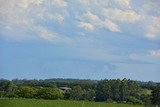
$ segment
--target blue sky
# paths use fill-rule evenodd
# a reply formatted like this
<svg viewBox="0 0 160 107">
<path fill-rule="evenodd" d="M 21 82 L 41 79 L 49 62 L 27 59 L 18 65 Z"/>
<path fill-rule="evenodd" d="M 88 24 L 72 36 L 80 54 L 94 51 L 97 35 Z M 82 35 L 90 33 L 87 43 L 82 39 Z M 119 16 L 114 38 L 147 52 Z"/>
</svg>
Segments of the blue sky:
<svg viewBox="0 0 160 107">
<path fill-rule="evenodd" d="M 29 79 L 64 78 L 102 79 L 127 78 L 136 80 L 149 81 L 160 81 L 160 7 L 160 0 L 90 0 L 0 0 L 0 78 L 11 79 L 18 78 L 22 79 L 25 78 Z"/>
</svg>

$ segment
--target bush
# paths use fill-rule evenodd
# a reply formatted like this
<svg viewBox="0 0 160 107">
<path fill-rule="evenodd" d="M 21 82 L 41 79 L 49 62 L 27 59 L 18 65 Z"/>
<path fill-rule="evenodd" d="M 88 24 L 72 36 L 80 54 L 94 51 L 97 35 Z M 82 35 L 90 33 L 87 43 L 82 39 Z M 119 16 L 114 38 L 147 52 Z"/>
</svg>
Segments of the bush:
<svg viewBox="0 0 160 107">
<path fill-rule="evenodd" d="M 17 97 L 28 98 L 33 98 L 35 93 L 33 89 L 31 87 L 25 86 L 21 86 L 23 87 L 19 87 L 19 89 L 14 93 L 17 95 L 19 96 Z"/>
<path fill-rule="evenodd" d="M 147 104 L 151 104 L 151 95 L 145 95 L 143 93 L 140 97 L 140 98 L 142 101 L 143 102 Z"/>
<path fill-rule="evenodd" d="M 5 97 L 5 91 L 0 91 L 0 97 Z"/>
<path fill-rule="evenodd" d="M 57 89 L 47 88 L 42 88 L 38 89 L 35 95 L 36 98 L 49 99 L 62 99 L 63 97 L 63 92 Z"/>
<path fill-rule="evenodd" d="M 130 96 L 129 98 L 128 96 L 127 102 L 132 102 L 134 104 L 142 104 L 144 103 L 140 100 L 134 97 Z"/>
<path fill-rule="evenodd" d="M 18 95 L 14 93 L 11 94 L 6 97 L 13 98 L 18 98 Z"/>
</svg>

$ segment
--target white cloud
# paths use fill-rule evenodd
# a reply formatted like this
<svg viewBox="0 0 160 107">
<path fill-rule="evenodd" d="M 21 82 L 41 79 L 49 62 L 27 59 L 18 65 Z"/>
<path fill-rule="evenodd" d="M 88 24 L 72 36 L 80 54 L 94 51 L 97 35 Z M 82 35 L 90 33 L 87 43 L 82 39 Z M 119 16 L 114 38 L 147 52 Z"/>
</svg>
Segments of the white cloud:
<svg viewBox="0 0 160 107">
<path fill-rule="evenodd" d="M 158 0 L 153 0 L 155 1 L 150 0 L 147 2 L 143 3 L 143 4 L 140 8 L 141 13 L 148 15 L 153 15 L 160 14 L 160 10 L 159 12 L 160 8 L 160 1 Z"/>
<path fill-rule="evenodd" d="M 110 20 L 107 19 L 103 20 L 101 19 L 96 15 L 88 11 L 88 12 L 85 13 L 81 16 L 79 18 L 80 21 L 85 21 L 83 22 L 82 22 L 78 25 L 80 26 L 81 24 L 81 28 L 84 28 L 86 30 L 92 30 L 93 32 L 94 26 L 97 28 L 105 28 L 113 32 L 119 32 L 120 30 L 118 25 L 114 23 Z"/>
<path fill-rule="evenodd" d="M 73 2 L 75 3 L 76 1 L 76 5 L 80 6 L 80 9 L 82 9 L 82 14 L 83 12 L 86 13 L 81 16 L 81 21 L 89 23 L 95 26 L 95 28 L 105 28 L 111 31 L 118 31 L 125 32 L 127 29 L 127 31 L 137 35 L 143 35 L 145 38 L 155 40 L 160 38 L 160 29 L 159 25 L 160 7 L 159 9 L 160 2 L 155 0 L 156 1 L 140 1 L 142 2 L 131 0 L 86 0 L 77 0 Z M 104 24 L 105 20 L 111 21 L 111 26 L 108 25 L 110 24 Z M 141 32 L 137 32 L 135 33 L 136 28 L 138 30 L 141 29 Z M 92 13 L 90 12 L 94 12 L 94 14 Z M 133 27 L 137 27 L 135 28 L 131 28 Z M 113 30 L 113 28 L 115 29 L 117 30 Z"/>
<path fill-rule="evenodd" d="M 150 55 L 157 57 L 160 57 L 160 50 L 152 50 L 151 52 L 150 50 Z"/>
<path fill-rule="evenodd" d="M 48 42 L 60 43 L 60 42 L 68 44 L 72 43 L 72 41 L 69 37 L 61 35 L 51 30 L 41 26 L 38 26 L 33 29 L 38 33 L 36 33 L 37 37 L 43 40 L 50 41 Z"/>
<path fill-rule="evenodd" d="M 60 39 L 60 38 L 57 33 L 52 32 L 42 27 L 38 27 L 38 34 L 40 38 L 50 41 L 54 41 L 55 40 Z"/>
<path fill-rule="evenodd" d="M 99 23 L 101 21 L 98 16 L 88 11 L 89 12 L 84 13 L 81 17 L 81 18 L 79 19 L 84 20 L 91 23 Z"/>
<path fill-rule="evenodd" d="M 76 15 L 78 15 L 78 19 L 77 26 L 84 29 L 88 31 L 95 31 L 95 29 L 100 29 L 98 30 L 105 29 L 114 32 L 125 32 L 126 29 L 129 30 L 128 32 L 134 33 L 136 28 L 131 28 L 137 26 L 137 30 L 140 28 L 141 32 L 136 34 L 142 35 L 142 31 L 145 38 L 156 40 L 160 38 L 160 11 L 159 7 L 160 1 L 141 1 L 141 2 L 130 0 L 0 0 L 0 26 L 3 31 L 5 28 L 5 32 L 10 32 L 13 36 L 17 36 L 18 32 L 20 32 L 26 36 L 31 36 L 27 33 L 30 32 L 36 33 L 38 32 L 31 30 L 39 26 L 45 27 L 45 23 L 56 24 L 52 26 L 53 28 L 60 23 L 64 28 L 63 24 L 67 24 L 64 26 L 74 27 L 76 21 L 74 21 Z M 17 32 L 14 35 L 13 32 Z"/>
<path fill-rule="evenodd" d="M 18 6 L 25 9 L 29 7 L 31 5 L 39 5 L 43 3 L 43 0 L 20 0 L 22 1 L 18 1 L 17 4 Z"/>
<path fill-rule="evenodd" d="M 149 39 L 153 39 L 151 40 L 158 39 L 160 38 L 160 17 L 151 17 L 147 20 L 146 25 L 146 35 L 145 36 Z"/>
<path fill-rule="evenodd" d="M 55 13 L 57 14 L 48 14 L 48 16 L 51 17 L 49 18 L 59 22 L 60 23 L 64 20 L 64 16 L 61 14 Z"/>
<path fill-rule="evenodd" d="M 78 22 L 78 25 L 79 27 L 84 29 L 88 31 L 93 31 L 94 29 L 94 25 L 90 24 L 91 23 L 82 22 Z"/>
<path fill-rule="evenodd" d="M 141 21 L 142 22 L 141 24 L 142 32 L 144 32 L 144 37 L 150 40 L 156 40 L 160 39 L 160 10 L 159 12 L 160 8 L 160 1 L 158 0 L 150 1 L 152 0 L 145 2 L 143 0 L 142 4 L 138 9 L 139 12 L 142 16 L 143 17 Z"/>
<path fill-rule="evenodd" d="M 136 22 L 140 20 L 141 16 L 134 11 L 132 10 L 123 10 L 116 8 L 104 8 L 103 10 L 102 8 L 102 13 L 100 13 L 106 17 L 106 18 L 117 21 L 124 22 L 128 22 L 132 23 Z"/>
<path fill-rule="evenodd" d="M 43 30 L 48 28 L 45 28 L 44 23 L 47 21 L 53 22 L 57 22 L 61 23 L 63 22 L 65 18 L 66 12 L 65 8 L 67 7 L 67 2 L 66 2 L 63 0 L 51 0 L 53 1 L 47 0 L 0 0 L 0 23 L 2 32 L 5 32 L 2 34 L 8 34 L 4 37 L 10 37 L 15 38 L 19 40 L 21 39 L 23 40 L 29 38 L 35 34 L 40 34 L 36 36 L 38 37 L 45 40 L 52 40 L 56 38 L 59 36 L 57 33 L 55 33 L 45 30 Z M 39 29 L 39 26 L 45 29 L 42 30 Z"/>
<path fill-rule="evenodd" d="M 75 3 L 83 7 L 84 8 L 88 8 L 86 9 L 92 8 L 96 8 L 97 9 L 105 7 L 111 7 L 114 6 L 112 7 L 125 8 L 130 8 L 131 6 L 130 7 L 131 1 L 132 0 L 75 0 L 77 1 L 74 0 Z"/>
<path fill-rule="evenodd" d="M 120 32 L 119 26 L 107 19 L 106 20 L 102 22 L 102 26 L 105 28 L 106 28 L 113 32 Z"/>
<path fill-rule="evenodd" d="M 56 7 L 59 8 L 63 8 L 68 6 L 67 2 L 63 0 L 54 0 L 50 2 L 52 3 L 51 4 Z"/>
<path fill-rule="evenodd" d="M 75 0 L 73 1 L 80 5 L 84 7 L 88 7 L 91 6 L 94 1 L 93 0 L 92 4 L 90 0 L 76 0 L 75 2 Z"/>
<path fill-rule="evenodd" d="M 124 7 L 130 8 L 131 0 L 114 0 L 114 2 L 116 2 L 119 6 Z"/>
</svg>

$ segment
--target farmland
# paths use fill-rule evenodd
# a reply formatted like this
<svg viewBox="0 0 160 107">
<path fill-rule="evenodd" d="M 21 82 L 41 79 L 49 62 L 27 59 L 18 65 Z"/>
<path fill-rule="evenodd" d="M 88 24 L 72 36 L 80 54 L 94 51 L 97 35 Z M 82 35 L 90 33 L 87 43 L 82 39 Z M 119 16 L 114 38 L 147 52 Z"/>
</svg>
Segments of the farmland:
<svg viewBox="0 0 160 107">
<path fill-rule="evenodd" d="M 139 105 L 126 104 L 116 103 L 112 103 L 98 102 L 94 102 L 80 101 L 62 100 L 45 100 L 29 99 L 11 99 L 5 98 L 7 99 L 3 98 L 5 99 L 0 99 L 0 107 L 145 107 L 147 106 Z"/>
</svg>

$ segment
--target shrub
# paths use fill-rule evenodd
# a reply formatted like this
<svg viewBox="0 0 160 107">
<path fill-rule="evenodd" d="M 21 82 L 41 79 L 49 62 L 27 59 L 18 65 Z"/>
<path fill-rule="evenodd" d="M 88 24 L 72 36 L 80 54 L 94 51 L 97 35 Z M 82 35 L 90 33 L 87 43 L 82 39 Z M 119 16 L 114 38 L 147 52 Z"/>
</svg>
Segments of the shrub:
<svg viewBox="0 0 160 107">
<path fill-rule="evenodd" d="M 49 99 L 62 99 L 63 97 L 63 92 L 57 89 L 49 88 L 42 88 L 38 89 L 35 95 L 36 98 Z"/>
<path fill-rule="evenodd" d="M 19 88 L 16 92 L 15 94 L 19 96 L 17 97 L 28 98 L 33 98 L 35 93 L 33 89 L 31 87 L 25 86 L 21 86 L 23 87 L 19 87 Z"/>
<path fill-rule="evenodd" d="M 128 96 L 127 102 L 132 102 L 134 104 L 140 104 L 144 103 L 140 100 L 134 97 L 130 96 L 129 98 Z"/>
</svg>

